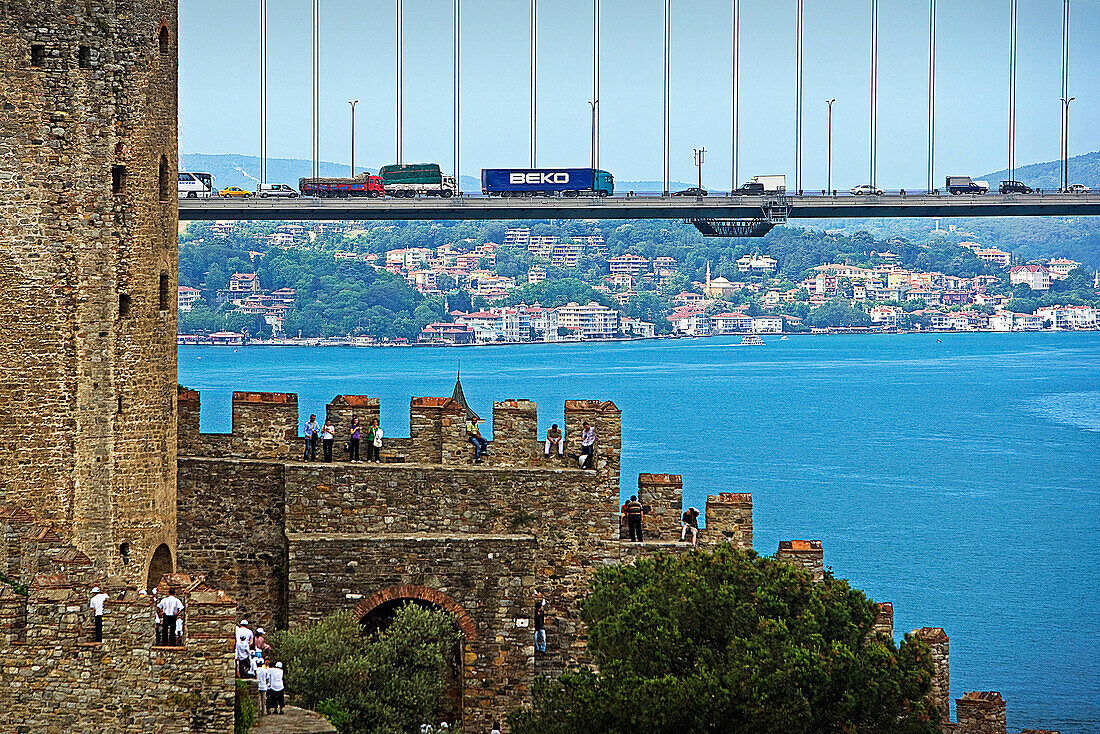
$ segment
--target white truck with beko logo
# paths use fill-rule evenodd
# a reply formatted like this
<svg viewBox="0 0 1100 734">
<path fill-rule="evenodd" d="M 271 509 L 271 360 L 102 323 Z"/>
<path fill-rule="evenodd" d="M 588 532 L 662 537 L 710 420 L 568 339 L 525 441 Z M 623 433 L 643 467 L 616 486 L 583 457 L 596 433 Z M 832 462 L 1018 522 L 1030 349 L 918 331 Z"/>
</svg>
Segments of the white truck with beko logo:
<svg viewBox="0 0 1100 734">
<path fill-rule="evenodd" d="M 613 176 L 604 170 L 587 168 L 538 169 L 482 169 L 482 190 L 486 196 L 519 197 L 605 197 L 613 194 L 614 185 Z"/>
</svg>

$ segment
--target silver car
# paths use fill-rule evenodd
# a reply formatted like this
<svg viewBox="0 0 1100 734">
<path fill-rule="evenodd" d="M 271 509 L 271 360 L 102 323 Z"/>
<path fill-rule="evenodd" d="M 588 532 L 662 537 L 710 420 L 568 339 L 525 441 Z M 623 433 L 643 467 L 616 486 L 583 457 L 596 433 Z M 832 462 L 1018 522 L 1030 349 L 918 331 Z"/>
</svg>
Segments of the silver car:
<svg viewBox="0 0 1100 734">
<path fill-rule="evenodd" d="M 261 198 L 275 197 L 294 198 L 299 197 L 299 192 L 285 184 L 267 183 L 258 185 L 256 195 Z"/>
</svg>

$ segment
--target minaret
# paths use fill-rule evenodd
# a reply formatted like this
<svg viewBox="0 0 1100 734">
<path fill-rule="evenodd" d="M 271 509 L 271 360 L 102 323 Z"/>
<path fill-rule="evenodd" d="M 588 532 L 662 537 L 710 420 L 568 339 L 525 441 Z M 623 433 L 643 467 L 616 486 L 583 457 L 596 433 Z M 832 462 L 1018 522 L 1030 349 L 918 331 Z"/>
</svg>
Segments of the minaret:
<svg viewBox="0 0 1100 734">
<path fill-rule="evenodd" d="M 710 262 L 708 259 L 706 267 L 706 281 L 704 291 L 709 298 L 711 289 L 711 277 Z"/>
</svg>

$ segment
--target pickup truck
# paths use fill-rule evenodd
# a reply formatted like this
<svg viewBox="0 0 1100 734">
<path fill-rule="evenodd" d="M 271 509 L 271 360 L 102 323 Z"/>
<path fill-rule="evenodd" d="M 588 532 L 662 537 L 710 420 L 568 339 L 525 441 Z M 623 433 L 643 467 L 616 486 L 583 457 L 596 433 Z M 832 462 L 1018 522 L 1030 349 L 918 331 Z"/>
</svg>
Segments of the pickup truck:
<svg viewBox="0 0 1100 734">
<path fill-rule="evenodd" d="M 946 188 L 949 193 L 953 195 L 964 194 L 984 194 L 988 192 L 989 188 L 988 182 L 984 181 L 976 181 L 968 176 L 946 176 Z"/>
</svg>

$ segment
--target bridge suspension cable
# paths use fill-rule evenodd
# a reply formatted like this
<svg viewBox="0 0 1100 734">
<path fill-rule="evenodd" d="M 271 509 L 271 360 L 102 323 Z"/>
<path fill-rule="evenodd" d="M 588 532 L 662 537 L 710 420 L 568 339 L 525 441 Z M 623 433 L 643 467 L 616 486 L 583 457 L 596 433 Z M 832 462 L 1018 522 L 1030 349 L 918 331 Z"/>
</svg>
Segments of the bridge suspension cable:
<svg viewBox="0 0 1100 734">
<path fill-rule="evenodd" d="M 928 141 L 927 168 L 927 178 L 926 191 L 931 192 L 934 188 L 934 154 L 935 132 L 935 78 L 936 56 L 936 0 L 929 0 L 929 56 L 928 79 L 928 121 L 927 125 Z"/>
<path fill-rule="evenodd" d="M 396 9 L 396 123 L 395 137 L 396 141 L 395 163 L 402 164 L 403 99 L 403 0 L 397 0 Z"/>
<path fill-rule="evenodd" d="M 801 179 L 802 167 L 802 139 L 803 117 L 803 30 L 804 0 L 797 0 L 796 7 L 796 112 L 795 149 L 795 191 L 799 193 L 802 189 Z"/>
<path fill-rule="evenodd" d="M 530 131 L 530 160 L 529 165 L 531 169 L 536 168 L 537 100 L 537 0 L 531 0 L 530 5 Z"/>
<path fill-rule="evenodd" d="M 320 0 L 313 0 L 312 9 L 312 68 L 313 72 L 312 81 L 313 98 L 312 105 L 313 130 L 312 149 L 312 177 L 316 179 L 319 175 L 319 82 L 320 35 L 319 28 L 320 19 L 319 4 Z"/>
<path fill-rule="evenodd" d="M 267 183 L 267 121 L 268 99 L 268 68 L 267 64 L 268 54 L 268 0 L 261 0 L 260 5 L 260 140 L 260 184 Z"/>
<path fill-rule="evenodd" d="M 1009 16 L 1010 45 L 1009 64 L 1009 95 L 1008 128 L 1008 161 L 1009 179 L 1015 181 L 1016 104 L 1017 39 L 1017 0 L 1011 0 Z"/>
<path fill-rule="evenodd" d="M 732 46 L 731 135 L 731 192 L 738 187 L 738 144 L 739 122 L 739 74 L 740 0 L 732 0 Z"/>
<path fill-rule="evenodd" d="M 601 0 L 593 0 L 593 101 L 592 168 L 599 168 L 600 140 L 600 10 Z"/>
<path fill-rule="evenodd" d="M 453 46 L 453 171 L 458 192 L 461 193 L 460 166 L 460 28 L 460 6 L 461 0 L 453 0 L 452 14 L 453 34 L 452 42 Z"/>
<path fill-rule="evenodd" d="M 670 85 L 670 58 L 671 36 L 671 0 L 665 0 L 664 7 L 664 55 L 663 78 L 663 135 L 662 139 L 663 151 L 663 194 L 668 196 L 670 187 L 670 175 L 669 162 L 670 140 L 669 134 L 670 122 L 670 107 L 669 103 Z"/>
<path fill-rule="evenodd" d="M 1062 161 L 1060 175 L 1060 190 L 1068 189 L 1068 113 L 1070 97 L 1069 92 L 1069 39 L 1070 17 L 1070 0 L 1063 0 L 1062 37 L 1061 101 L 1061 155 Z"/>
<path fill-rule="evenodd" d="M 869 183 L 872 188 L 876 187 L 877 161 L 877 87 L 878 65 L 878 0 L 871 0 L 871 35 L 870 52 L 871 56 L 870 103 L 870 160 Z"/>
</svg>

